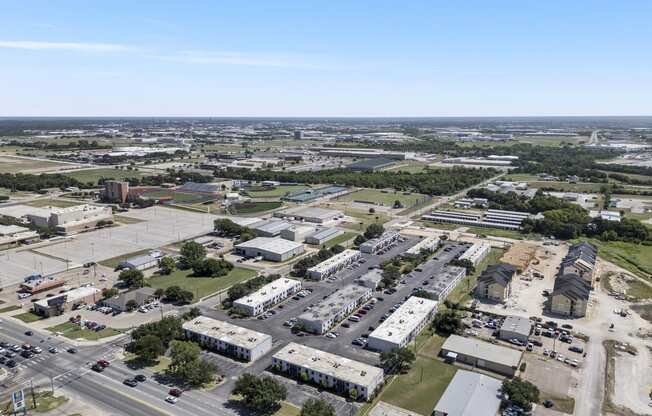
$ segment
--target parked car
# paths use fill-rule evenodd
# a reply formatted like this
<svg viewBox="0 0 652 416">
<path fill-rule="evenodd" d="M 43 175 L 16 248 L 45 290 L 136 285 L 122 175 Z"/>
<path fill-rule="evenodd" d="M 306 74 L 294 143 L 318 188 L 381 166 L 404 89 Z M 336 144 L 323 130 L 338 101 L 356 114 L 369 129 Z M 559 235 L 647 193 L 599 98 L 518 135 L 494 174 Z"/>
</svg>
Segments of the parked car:
<svg viewBox="0 0 652 416">
<path fill-rule="evenodd" d="M 583 348 L 579 346 L 575 345 L 573 345 L 568 348 L 569 350 L 570 351 L 578 353 L 583 353 Z"/>
</svg>

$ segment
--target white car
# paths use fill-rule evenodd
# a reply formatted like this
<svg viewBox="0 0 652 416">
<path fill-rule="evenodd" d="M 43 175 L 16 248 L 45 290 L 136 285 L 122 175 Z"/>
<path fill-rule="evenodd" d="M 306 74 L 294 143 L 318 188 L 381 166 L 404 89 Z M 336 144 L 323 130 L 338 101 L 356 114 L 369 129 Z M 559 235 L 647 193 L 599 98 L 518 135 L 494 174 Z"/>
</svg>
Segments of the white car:
<svg viewBox="0 0 652 416">
<path fill-rule="evenodd" d="M 167 396 L 165 400 L 165 401 L 169 403 L 174 404 L 178 401 L 178 398 L 173 396 Z"/>
<path fill-rule="evenodd" d="M 334 339 L 338 337 L 334 334 L 329 332 L 330 333 L 328 333 L 325 335 L 327 338 Z"/>
</svg>

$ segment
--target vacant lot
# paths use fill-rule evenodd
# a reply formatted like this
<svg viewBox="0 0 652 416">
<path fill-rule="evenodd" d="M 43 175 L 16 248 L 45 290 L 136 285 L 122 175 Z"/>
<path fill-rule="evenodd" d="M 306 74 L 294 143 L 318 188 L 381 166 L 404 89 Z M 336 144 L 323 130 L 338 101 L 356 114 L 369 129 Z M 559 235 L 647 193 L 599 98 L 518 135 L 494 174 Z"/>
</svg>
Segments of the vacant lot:
<svg viewBox="0 0 652 416">
<path fill-rule="evenodd" d="M 354 222 L 343 222 L 341 226 L 358 231 L 364 231 L 369 224 L 374 223 L 382 224 L 386 223 L 390 219 L 388 215 L 378 212 L 371 214 L 367 211 L 363 211 L 351 209 L 347 209 L 343 212 L 348 216 L 354 218 Z"/>
<path fill-rule="evenodd" d="M 394 206 L 395 201 L 399 200 L 404 207 L 409 207 L 423 201 L 428 198 L 424 195 L 415 193 L 406 193 L 395 191 L 387 191 L 371 189 L 363 189 L 358 191 L 347 194 L 337 198 L 337 202 L 351 202 L 355 201 L 371 203 L 390 207 Z"/>
<path fill-rule="evenodd" d="M 195 277 L 191 276 L 193 270 L 176 270 L 171 274 L 167 276 L 156 276 L 149 279 L 148 281 L 151 287 L 165 289 L 171 286 L 178 286 L 193 293 L 195 302 L 204 297 L 223 290 L 235 284 L 249 279 L 255 276 L 257 273 L 251 270 L 239 268 L 234 268 L 229 274 L 219 277 Z"/>
<path fill-rule="evenodd" d="M 90 169 L 64 173 L 64 175 L 74 178 L 82 182 L 91 182 L 96 185 L 100 179 L 107 179 L 122 180 L 130 178 L 139 178 L 146 175 L 144 173 L 134 170 L 128 170 L 109 168 L 101 168 L 97 169 Z"/>
<path fill-rule="evenodd" d="M 247 188 L 246 192 L 250 197 L 255 198 L 279 198 L 283 196 L 287 193 L 296 192 L 304 190 L 311 187 L 308 185 L 280 185 L 282 186 L 270 187 L 257 187 Z"/>
<path fill-rule="evenodd" d="M 111 328 L 106 328 L 100 331 L 96 331 L 85 329 L 81 329 L 79 325 L 69 322 L 65 322 L 63 323 L 52 327 L 46 328 L 50 331 L 56 333 L 62 333 L 66 337 L 70 339 L 83 339 L 93 341 L 112 336 L 119 335 L 121 331 Z"/>
<path fill-rule="evenodd" d="M 37 160 L 18 158 L 19 157 L 0 156 L 0 173 L 19 173 L 42 172 L 55 171 L 62 168 L 73 167 L 76 165 L 62 163 L 54 161 Z"/>
<path fill-rule="evenodd" d="M 611 242 L 604 242 L 594 239 L 586 240 L 598 247 L 598 255 L 611 262 L 641 277 L 649 279 L 652 278 L 652 247 L 638 244 L 617 241 Z"/>
</svg>

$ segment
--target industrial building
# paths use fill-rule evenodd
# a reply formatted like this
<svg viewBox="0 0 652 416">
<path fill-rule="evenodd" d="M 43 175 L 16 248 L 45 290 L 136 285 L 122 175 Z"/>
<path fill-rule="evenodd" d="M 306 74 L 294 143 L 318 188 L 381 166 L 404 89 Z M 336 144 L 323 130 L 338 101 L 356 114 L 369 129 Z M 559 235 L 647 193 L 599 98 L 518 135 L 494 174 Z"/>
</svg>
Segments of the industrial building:
<svg viewBox="0 0 652 416">
<path fill-rule="evenodd" d="M 83 286 L 55 296 L 37 301 L 33 304 L 33 309 L 34 313 L 45 317 L 57 316 L 74 309 L 77 305 L 88 304 L 93 304 L 99 301 L 102 297 L 100 289 L 90 286 Z"/>
<path fill-rule="evenodd" d="M 27 242 L 38 241 L 40 237 L 37 231 L 33 231 L 28 228 L 15 225 L 0 225 L 0 247 L 4 247 L 21 242 Z"/>
<path fill-rule="evenodd" d="M 121 261 L 118 266 L 119 269 L 126 269 L 145 270 L 154 267 L 158 266 L 160 260 L 162 256 L 162 252 L 155 251 L 149 254 L 134 257 Z"/>
<path fill-rule="evenodd" d="M 300 281 L 287 278 L 279 278 L 265 285 L 256 291 L 244 297 L 238 299 L 233 303 L 233 307 L 240 312 L 246 315 L 252 316 L 256 316 L 264 312 L 271 307 L 300 291 L 302 286 Z"/>
<path fill-rule="evenodd" d="M 436 301 L 443 302 L 447 297 L 457 286 L 466 275 L 466 269 L 462 267 L 446 265 L 442 268 L 440 273 L 433 276 L 427 285 L 421 287 L 421 290 L 423 290 L 430 294 Z"/>
<path fill-rule="evenodd" d="M 522 351 L 494 344 L 480 340 L 476 338 L 467 338 L 456 335 L 451 335 L 442 346 L 440 354 L 446 360 L 458 362 L 475 367 L 507 376 L 513 377 L 518 369 L 522 356 Z"/>
<path fill-rule="evenodd" d="M 81 205 L 73 206 L 62 208 L 55 208 L 51 207 L 45 208 L 22 205 L 15 205 L 8 207 L 0 208 L 0 216 L 4 216 L 29 222 L 39 227 L 45 227 L 52 228 L 59 234 L 66 235 L 89 229 L 95 227 L 98 222 L 105 221 L 113 221 L 112 207 L 85 204 Z"/>
<path fill-rule="evenodd" d="M 369 288 L 373 290 L 376 290 L 383 278 L 383 273 L 382 269 L 376 268 L 370 270 L 366 273 L 356 280 L 356 283 Z"/>
<path fill-rule="evenodd" d="M 503 263 L 488 266 L 478 278 L 477 285 L 475 291 L 476 297 L 486 299 L 495 302 L 505 302 L 511 294 L 512 280 L 517 271 L 515 266 Z"/>
<path fill-rule="evenodd" d="M 525 344 L 528 342 L 532 329 L 533 323 L 527 318 L 516 316 L 508 316 L 504 319 L 499 331 L 499 339 L 510 341 L 508 340 L 516 339 Z"/>
<path fill-rule="evenodd" d="M 128 311 L 128 305 L 133 301 L 134 305 L 138 307 L 150 302 L 156 298 L 155 293 L 156 289 L 149 287 L 143 287 L 137 289 L 122 293 L 114 297 L 105 299 L 102 302 L 103 306 L 109 307 L 116 311 Z"/>
<path fill-rule="evenodd" d="M 485 208 L 488 206 L 488 199 L 484 198 L 461 198 L 454 202 L 454 208 L 468 209 L 476 207 L 480 207 Z"/>
<path fill-rule="evenodd" d="M 356 310 L 371 298 L 372 292 L 370 288 L 351 284 L 342 287 L 322 300 L 310 309 L 298 316 L 298 324 L 310 332 L 318 334 L 324 334 L 339 322 Z"/>
<path fill-rule="evenodd" d="M 532 217 L 532 215 L 528 213 L 498 210 L 489 210 L 480 214 L 466 212 L 452 211 L 446 211 L 436 210 L 428 214 L 423 215 L 422 219 L 428 221 L 488 228 L 493 228 L 509 230 L 519 230 L 524 219 Z"/>
<path fill-rule="evenodd" d="M 264 220 L 253 223 L 248 227 L 259 237 L 276 237 L 280 236 L 281 232 L 284 230 L 292 227 L 292 224 L 281 220 Z"/>
<path fill-rule="evenodd" d="M 417 257 L 423 252 L 431 253 L 437 250 L 438 246 L 439 248 L 440 241 L 439 237 L 434 236 L 430 236 L 422 239 L 416 244 L 407 250 L 403 255 L 407 257 Z"/>
<path fill-rule="evenodd" d="M 281 238 L 292 241 L 299 242 L 304 242 L 308 236 L 314 234 L 315 231 L 315 227 L 308 225 L 294 225 L 281 231 Z"/>
<path fill-rule="evenodd" d="M 373 158 L 371 159 L 363 159 L 352 163 L 346 166 L 346 169 L 355 172 L 375 172 L 391 166 L 397 163 L 396 159 L 382 158 Z"/>
<path fill-rule="evenodd" d="M 307 244 L 316 245 L 321 245 L 343 234 L 345 232 L 338 228 L 332 227 L 321 229 L 311 235 L 307 236 L 305 240 Z"/>
<path fill-rule="evenodd" d="M 361 244 L 359 248 L 361 252 L 365 253 L 374 254 L 378 251 L 390 245 L 396 241 L 400 238 L 400 233 L 393 231 L 385 231 L 381 236 L 377 238 L 371 239 Z"/>
<path fill-rule="evenodd" d="M 407 346 L 423 329 L 430 321 L 436 312 L 437 308 L 438 302 L 420 297 L 412 296 L 405 301 L 405 302 L 369 335 L 367 347 L 370 349 L 383 352 L 388 351 L 394 348 L 402 348 Z"/>
<path fill-rule="evenodd" d="M 288 260 L 305 252 L 304 244 L 279 238 L 258 237 L 239 244 L 234 247 L 236 253 L 249 258 L 261 257 L 266 260 L 280 262 Z"/>
<path fill-rule="evenodd" d="M 290 202 L 299 203 L 304 203 L 312 201 L 327 196 L 334 196 L 342 194 L 347 192 L 347 188 L 338 186 L 325 186 L 327 187 L 308 189 L 299 191 L 287 194 L 280 199 Z"/>
<path fill-rule="evenodd" d="M 582 317 L 586 316 L 587 309 L 591 288 L 585 279 L 575 274 L 564 274 L 555 279 L 553 291 L 550 297 L 550 306 L 551 312 L 561 315 L 572 317 Z"/>
<path fill-rule="evenodd" d="M 354 148 L 318 148 L 314 150 L 318 151 L 320 155 L 332 157 L 361 158 L 380 158 L 398 160 L 404 160 L 414 157 L 414 152 L 397 152 L 372 149 Z"/>
<path fill-rule="evenodd" d="M 102 195 L 103 199 L 107 201 L 121 204 L 126 202 L 128 198 L 129 194 L 129 188 L 130 186 L 128 182 L 120 181 L 109 180 L 104 182 L 104 190 Z"/>
<path fill-rule="evenodd" d="M 322 280 L 332 275 L 353 263 L 357 261 L 362 256 L 358 250 L 347 249 L 339 253 L 308 269 L 307 271 L 309 278 L 316 280 Z"/>
<path fill-rule="evenodd" d="M 478 266 L 478 265 L 489 253 L 491 249 L 491 245 L 485 242 L 478 242 L 473 244 L 463 253 L 459 256 L 459 260 L 469 260 L 474 266 Z"/>
<path fill-rule="evenodd" d="M 298 207 L 274 213 L 274 217 L 289 218 L 293 218 L 296 220 L 320 224 L 337 218 L 343 215 L 341 211 L 314 207 Z"/>
<path fill-rule="evenodd" d="M 384 371 L 380 368 L 306 346 L 295 343 L 290 343 L 272 356 L 272 364 L 278 371 L 287 374 L 290 378 L 309 381 L 320 386 L 326 386 L 347 397 L 354 391 L 357 393 L 357 398 L 367 400 L 371 399 L 384 380 Z"/>
<path fill-rule="evenodd" d="M 582 242 L 570 246 L 568 253 L 562 261 L 560 265 L 559 275 L 574 274 L 584 279 L 591 288 L 594 284 L 597 255 L 597 248 L 591 244 L 586 242 Z"/>
<path fill-rule="evenodd" d="M 502 381 L 486 375 L 464 370 L 458 370 L 433 410 L 432 416 L 494 416 L 498 414 L 502 401 L 501 396 Z"/>
<path fill-rule="evenodd" d="M 201 316 L 183 324 L 182 328 L 187 339 L 196 342 L 206 348 L 237 359 L 252 362 L 267 354 L 272 348 L 272 337 L 268 335 L 222 321 L 203 316 Z"/>
</svg>

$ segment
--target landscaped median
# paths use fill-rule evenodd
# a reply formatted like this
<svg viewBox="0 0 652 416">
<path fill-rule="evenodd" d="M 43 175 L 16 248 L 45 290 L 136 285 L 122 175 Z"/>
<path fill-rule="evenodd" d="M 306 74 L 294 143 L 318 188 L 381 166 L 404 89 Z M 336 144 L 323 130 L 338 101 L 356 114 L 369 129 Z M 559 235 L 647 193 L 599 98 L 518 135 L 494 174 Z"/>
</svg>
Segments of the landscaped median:
<svg viewBox="0 0 652 416">
<path fill-rule="evenodd" d="M 70 322 L 65 322 L 54 326 L 46 328 L 48 330 L 54 333 L 60 333 L 67 338 L 75 340 L 78 339 L 83 339 L 89 341 L 95 341 L 104 338 L 121 334 L 124 331 L 112 328 L 105 328 L 99 331 L 96 331 L 88 329 L 82 329 L 79 324 L 77 324 Z"/>
</svg>

